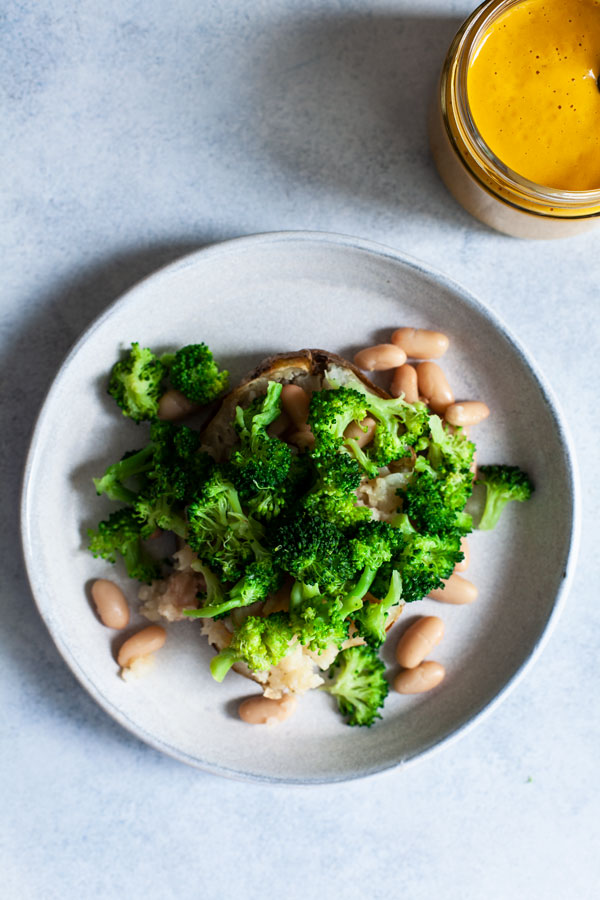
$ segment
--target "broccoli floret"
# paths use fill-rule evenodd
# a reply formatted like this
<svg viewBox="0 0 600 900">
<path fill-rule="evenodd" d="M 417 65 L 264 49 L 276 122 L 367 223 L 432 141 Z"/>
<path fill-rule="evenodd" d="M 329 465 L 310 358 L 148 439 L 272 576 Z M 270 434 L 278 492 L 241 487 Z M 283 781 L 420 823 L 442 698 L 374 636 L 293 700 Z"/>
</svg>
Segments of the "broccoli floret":
<svg viewBox="0 0 600 900">
<path fill-rule="evenodd" d="M 248 564 L 243 575 L 225 596 L 221 596 L 216 602 L 209 603 L 189 614 L 195 617 L 213 618 L 224 614 L 236 608 L 248 606 L 258 601 L 265 600 L 269 594 L 277 590 L 281 583 L 281 574 L 274 566 L 270 557 L 266 556 L 262 559 Z"/>
<path fill-rule="evenodd" d="M 388 590 L 383 599 L 377 602 L 366 602 L 356 614 L 353 619 L 358 632 L 371 646 L 378 647 L 384 642 L 386 635 L 386 623 L 390 609 L 399 604 L 402 594 L 402 581 L 399 571 L 392 569 Z"/>
<path fill-rule="evenodd" d="M 216 399 L 228 386 L 229 374 L 226 370 L 220 371 L 208 346 L 203 343 L 184 346 L 174 354 L 166 354 L 161 357 L 161 361 L 169 368 L 170 379 L 174 387 L 194 403 L 204 405 Z"/>
<path fill-rule="evenodd" d="M 323 593 L 337 593 L 355 573 L 356 567 L 353 562 L 349 546 L 344 534 L 336 525 L 317 516 L 302 511 L 296 515 L 287 517 L 272 530 L 269 539 L 275 561 L 286 572 L 303 583 L 317 585 Z"/>
<path fill-rule="evenodd" d="M 93 479 L 94 484 L 98 495 L 106 494 L 112 500 L 129 503 L 136 499 L 138 492 L 126 487 L 125 482 L 148 471 L 152 466 L 152 460 L 154 449 L 151 444 L 141 450 L 127 452 L 120 461 L 109 466 L 102 477 Z"/>
<path fill-rule="evenodd" d="M 288 617 L 285 613 L 275 613 L 267 617 L 249 616 L 235 633 L 229 646 L 217 654 L 211 662 L 210 667 L 213 678 L 220 683 L 231 667 L 237 662 L 243 662 L 253 671 L 263 671 L 278 663 L 286 654 L 294 635 Z"/>
<path fill-rule="evenodd" d="M 187 536 L 187 526 L 184 514 L 184 504 L 194 496 L 214 465 L 213 460 L 205 453 L 198 453 L 199 435 L 187 427 L 159 421 L 152 423 L 150 443 L 142 450 L 127 454 L 121 461 L 109 466 L 102 478 L 94 479 L 97 492 L 107 494 L 110 499 L 124 501 L 131 505 L 143 526 L 142 536 L 147 537 L 158 528 L 172 531 L 182 537 Z M 137 483 L 135 489 L 124 483 L 136 477 Z"/>
<path fill-rule="evenodd" d="M 371 521 L 372 515 L 370 507 L 357 505 L 357 499 L 355 494 L 347 494 L 339 490 L 327 488 L 323 486 L 310 492 L 302 501 L 302 507 L 309 515 L 321 517 L 341 529 L 345 529 L 362 522 Z"/>
<path fill-rule="evenodd" d="M 427 432 L 429 416 L 425 404 L 408 404 L 402 399 L 383 399 L 369 392 L 357 379 L 353 387 L 340 387 L 313 394 L 309 411 L 309 423 L 315 437 L 315 446 L 312 454 L 315 458 L 326 457 L 336 452 L 350 451 L 370 478 L 376 477 L 380 467 L 408 455 L 411 447 L 417 444 Z M 344 433 L 349 424 L 361 421 L 368 416 L 375 418 L 376 426 L 373 441 L 365 448 L 360 448 L 356 440 L 344 437 Z"/>
<path fill-rule="evenodd" d="M 374 520 L 359 524 L 352 534 L 350 544 L 353 559 L 357 569 L 361 569 L 366 566 L 378 570 L 384 563 L 389 561 L 394 553 L 403 547 L 405 540 L 403 532 L 398 528 L 386 522 Z"/>
<path fill-rule="evenodd" d="M 331 597 L 322 597 L 318 587 L 297 581 L 293 585 L 290 595 L 290 606 L 289 613 L 291 626 L 301 645 L 319 653 L 334 644 L 339 648 L 348 637 L 349 623 L 342 615 L 339 602 L 333 601 Z"/>
<path fill-rule="evenodd" d="M 341 714 L 345 716 L 349 725 L 370 727 L 376 718 L 381 718 L 379 710 L 383 705 L 389 690 L 389 686 L 384 676 L 385 666 L 371 646 L 354 646 L 340 652 L 330 670 L 331 680 L 322 687 L 333 695 L 337 700 Z"/>
<path fill-rule="evenodd" d="M 159 564 L 153 560 L 142 545 L 142 526 L 136 518 L 134 511 L 128 508 L 123 508 L 112 513 L 107 520 L 100 522 L 96 531 L 88 528 L 89 549 L 95 557 L 100 557 L 112 563 L 116 562 L 117 555 L 122 556 L 129 577 L 148 583 L 159 576 Z"/>
<path fill-rule="evenodd" d="M 450 577 L 456 564 L 464 557 L 460 548 L 460 533 L 442 536 L 434 535 L 422 535 L 415 532 L 407 536 L 406 544 L 400 554 L 392 559 L 393 567 L 397 568 L 401 573 L 403 597 L 406 602 L 412 602 L 421 599 L 431 591 L 442 586 L 442 581 Z"/>
<path fill-rule="evenodd" d="M 126 357 L 114 365 L 112 369 L 107 390 L 125 415 L 137 422 L 155 418 L 158 411 L 158 402 L 162 393 L 162 385 L 167 372 L 165 365 L 148 348 L 142 349 L 138 343 L 134 341 Z"/>
<path fill-rule="evenodd" d="M 451 473 L 445 478 L 430 470 L 420 471 L 419 466 L 421 459 L 419 457 L 410 481 L 406 489 L 398 492 L 403 502 L 403 509 L 418 530 L 427 533 L 442 535 L 459 531 L 464 534 L 470 531 L 472 524 L 471 517 L 462 510 L 472 490 L 472 476 L 469 470 L 467 477 L 458 473 Z"/>
<path fill-rule="evenodd" d="M 142 533 L 145 538 L 150 536 L 158 529 L 173 532 L 184 539 L 187 535 L 187 523 L 183 513 L 179 513 L 173 509 L 172 503 L 168 497 L 164 495 L 153 497 L 144 496 L 140 495 L 133 503 L 133 508 L 136 516 L 143 525 Z"/>
<path fill-rule="evenodd" d="M 481 530 L 491 530 L 496 526 L 503 510 L 507 503 L 513 501 L 523 502 L 529 500 L 534 490 L 533 483 L 527 474 L 516 466 L 501 465 L 500 464 L 479 466 L 480 477 L 477 481 L 484 483 L 486 488 L 486 500 L 483 515 L 477 527 Z"/>
<path fill-rule="evenodd" d="M 371 519 L 371 510 L 367 507 L 357 505 L 356 489 L 362 477 L 359 465 L 356 460 L 344 452 L 326 454 L 316 461 L 318 476 L 311 489 L 302 500 L 302 506 L 308 514 L 319 516 L 343 529 Z"/>
<path fill-rule="evenodd" d="M 266 396 L 258 398 L 245 410 L 237 406 L 234 426 L 240 440 L 239 445 L 234 448 L 230 458 L 230 475 L 243 503 L 247 505 L 250 512 L 262 519 L 268 520 L 278 515 L 289 500 L 290 493 L 296 489 L 296 478 L 299 471 L 295 466 L 292 473 L 292 453 L 290 447 L 278 438 L 270 436 L 266 429 L 280 415 L 280 398 L 282 386 L 279 382 L 269 382 Z"/>
<path fill-rule="evenodd" d="M 353 389 L 342 387 L 336 390 L 324 390 L 313 393 L 310 403 L 308 421 L 316 442 L 311 454 L 314 459 L 322 459 L 327 460 L 341 450 L 345 442 L 344 433 L 347 427 L 354 421 L 360 422 L 367 416 L 366 404 L 364 395 Z"/>
<path fill-rule="evenodd" d="M 231 482 L 227 481 L 219 467 L 215 467 L 212 473 L 202 486 L 198 496 L 187 508 L 187 516 L 189 525 L 188 542 L 202 560 L 206 562 L 224 581 L 235 581 L 242 576 L 246 565 L 257 558 L 257 550 L 264 533 L 261 524 L 243 512 L 238 494 Z"/>
<path fill-rule="evenodd" d="M 475 451 L 475 446 L 473 442 L 469 441 L 462 430 L 451 431 L 447 426 L 445 428 L 438 415 L 431 415 L 429 419 L 430 437 L 427 453 L 428 460 L 433 469 L 445 473 L 458 473 L 471 480 L 471 474 L 470 469 Z M 464 498 L 463 506 L 470 493 L 470 489 Z M 463 486 L 463 481 L 459 478 L 457 485 Z"/>
</svg>

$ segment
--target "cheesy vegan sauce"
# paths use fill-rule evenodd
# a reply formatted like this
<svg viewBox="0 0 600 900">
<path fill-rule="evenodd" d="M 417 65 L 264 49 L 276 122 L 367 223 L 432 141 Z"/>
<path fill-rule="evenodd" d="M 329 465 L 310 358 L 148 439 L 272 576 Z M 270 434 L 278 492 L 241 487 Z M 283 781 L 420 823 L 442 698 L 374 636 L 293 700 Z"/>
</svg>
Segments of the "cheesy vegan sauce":
<svg viewBox="0 0 600 900">
<path fill-rule="evenodd" d="M 566 191 L 600 190 L 600 0 L 524 0 L 509 7 L 490 24 L 472 52 L 467 75 L 467 95 L 472 118 L 482 138 L 498 159 L 519 175 L 539 185 Z"/>
</svg>

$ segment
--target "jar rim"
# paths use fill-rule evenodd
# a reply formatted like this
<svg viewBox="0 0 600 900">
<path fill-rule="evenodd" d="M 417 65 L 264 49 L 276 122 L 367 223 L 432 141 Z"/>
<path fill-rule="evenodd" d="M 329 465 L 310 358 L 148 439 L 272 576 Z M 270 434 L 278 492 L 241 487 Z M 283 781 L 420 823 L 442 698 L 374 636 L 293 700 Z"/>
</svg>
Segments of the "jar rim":
<svg viewBox="0 0 600 900">
<path fill-rule="evenodd" d="M 441 80 L 441 104 L 446 127 L 452 141 L 456 146 L 448 121 L 448 112 L 446 100 L 447 88 L 454 79 L 456 86 L 452 94 L 458 113 L 457 123 L 461 126 L 461 136 L 471 154 L 484 170 L 491 170 L 494 176 L 501 178 L 504 186 L 517 195 L 525 196 L 550 207 L 562 210 L 600 206 L 600 188 L 584 191 L 574 191 L 544 186 L 525 178 L 500 160 L 485 141 L 475 123 L 468 100 L 467 83 L 468 69 L 474 53 L 479 49 L 484 34 L 491 24 L 509 8 L 527 0 L 484 0 L 467 19 L 457 34 L 450 48 L 443 66 Z M 600 210 L 582 215 L 590 217 L 600 215 Z"/>
</svg>

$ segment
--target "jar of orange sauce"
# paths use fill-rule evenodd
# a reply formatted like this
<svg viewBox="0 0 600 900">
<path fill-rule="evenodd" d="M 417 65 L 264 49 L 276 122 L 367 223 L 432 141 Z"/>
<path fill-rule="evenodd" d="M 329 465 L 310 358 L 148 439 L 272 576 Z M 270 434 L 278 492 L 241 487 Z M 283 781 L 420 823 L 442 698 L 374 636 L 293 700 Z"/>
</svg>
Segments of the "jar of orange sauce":
<svg viewBox="0 0 600 900">
<path fill-rule="evenodd" d="M 451 193 L 476 218 L 502 232 L 522 238 L 558 238 L 572 235 L 600 225 L 600 0 L 487 0 L 466 20 L 453 41 L 445 61 L 430 121 L 430 144 L 439 173 Z"/>
</svg>

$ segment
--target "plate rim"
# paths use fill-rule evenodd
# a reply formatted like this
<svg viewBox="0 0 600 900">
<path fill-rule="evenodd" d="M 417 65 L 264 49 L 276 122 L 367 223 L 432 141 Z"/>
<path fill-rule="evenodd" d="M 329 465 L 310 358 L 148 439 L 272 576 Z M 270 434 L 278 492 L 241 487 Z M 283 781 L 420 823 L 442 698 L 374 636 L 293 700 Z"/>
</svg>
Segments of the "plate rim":
<svg viewBox="0 0 600 900">
<path fill-rule="evenodd" d="M 36 607 L 60 655 L 80 684 L 105 712 L 127 731 L 156 750 L 202 771 L 240 781 L 277 785 L 312 786 L 353 781 L 413 765 L 429 757 L 462 738 L 496 709 L 532 668 L 544 649 L 565 607 L 573 579 L 579 550 L 581 527 L 581 485 L 574 444 L 560 404 L 535 360 L 497 314 L 466 288 L 433 266 L 386 244 L 341 233 L 305 230 L 264 231 L 208 244 L 161 267 L 141 279 L 112 301 L 89 323 L 69 349 L 56 371 L 40 405 L 31 434 L 22 477 L 20 500 L 20 531 L 22 552 L 30 590 Z M 147 283 L 169 278 L 175 272 L 195 266 L 204 259 L 240 250 L 245 252 L 262 245 L 312 242 L 348 248 L 391 260 L 412 269 L 456 295 L 490 322 L 511 345 L 533 377 L 556 428 L 568 476 L 568 490 L 571 502 L 570 541 L 562 579 L 555 596 L 552 608 L 541 633 L 528 654 L 497 694 L 448 734 L 405 758 L 389 764 L 336 776 L 294 777 L 267 776 L 206 762 L 159 739 L 131 720 L 108 700 L 80 666 L 55 630 L 45 606 L 43 594 L 36 582 L 33 546 L 29 533 L 29 523 L 32 517 L 31 476 L 49 403 L 71 361 L 96 330 L 135 294 L 145 289 Z"/>
</svg>

